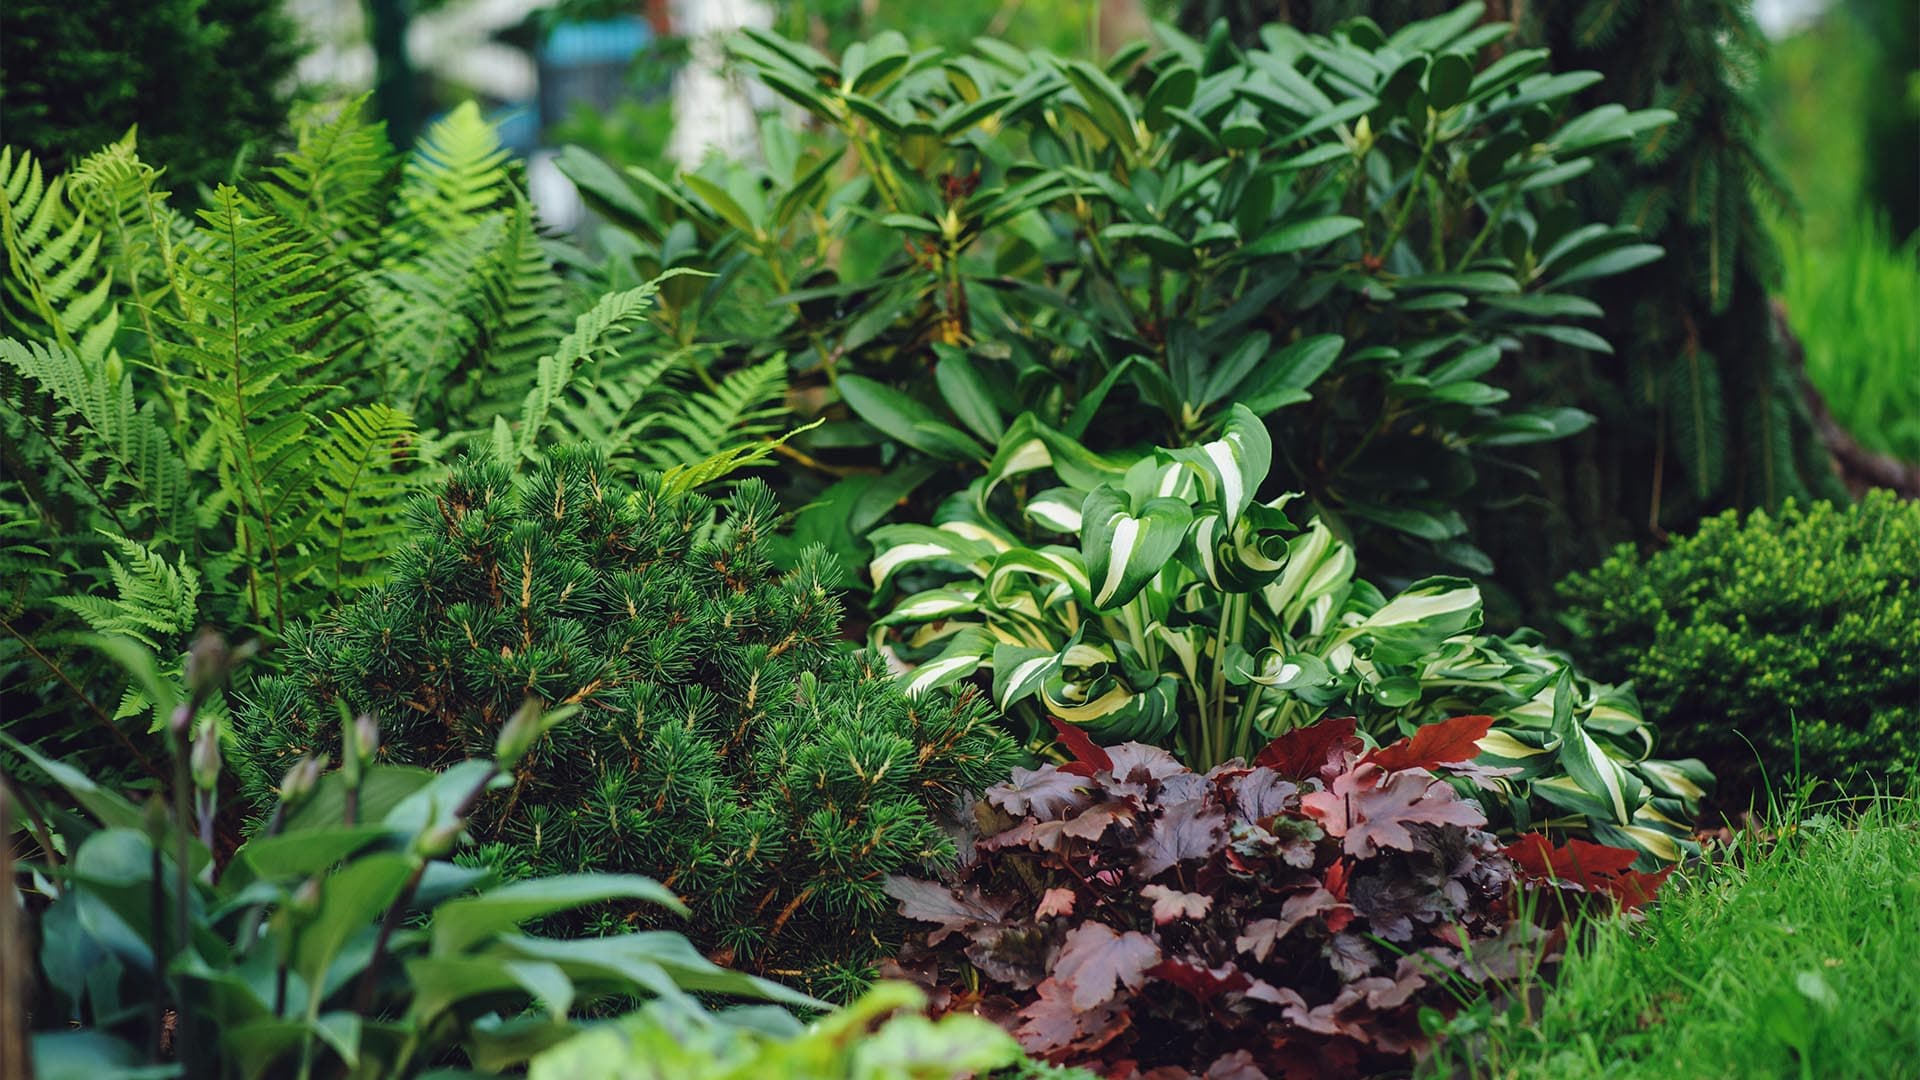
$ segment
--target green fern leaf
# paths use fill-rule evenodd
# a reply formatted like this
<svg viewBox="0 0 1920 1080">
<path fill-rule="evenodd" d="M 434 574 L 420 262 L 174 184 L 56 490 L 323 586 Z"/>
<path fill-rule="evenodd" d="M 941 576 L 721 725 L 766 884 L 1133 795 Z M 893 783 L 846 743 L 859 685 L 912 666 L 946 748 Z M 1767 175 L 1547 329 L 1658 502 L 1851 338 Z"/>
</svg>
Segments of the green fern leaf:
<svg viewBox="0 0 1920 1080">
<path fill-rule="evenodd" d="M 796 436 L 819 426 L 825 419 L 817 420 L 773 439 L 734 446 L 694 463 L 676 465 L 661 473 L 662 491 L 675 494 L 691 492 L 725 478 L 743 469 L 762 464 L 771 458 L 776 448 Z"/>
<path fill-rule="evenodd" d="M 201 578 L 182 553 L 177 564 L 171 564 L 147 547 L 125 537 L 105 533 L 126 561 L 108 556 L 109 573 L 116 595 L 110 599 L 97 596 L 71 595 L 54 597 L 55 603 L 79 616 L 94 632 L 130 636 L 157 651 L 169 654 L 177 650 L 178 638 L 192 630 L 197 622 Z"/>
<path fill-rule="evenodd" d="M 735 447 L 764 438 L 778 429 L 778 420 L 784 416 L 787 369 L 785 354 L 778 354 L 765 361 L 732 372 L 712 390 L 690 396 L 673 411 L 660 416 L 655 425 L 661 431 L 642 450 L 656 468 L 698 462 Z"/>
</svg>

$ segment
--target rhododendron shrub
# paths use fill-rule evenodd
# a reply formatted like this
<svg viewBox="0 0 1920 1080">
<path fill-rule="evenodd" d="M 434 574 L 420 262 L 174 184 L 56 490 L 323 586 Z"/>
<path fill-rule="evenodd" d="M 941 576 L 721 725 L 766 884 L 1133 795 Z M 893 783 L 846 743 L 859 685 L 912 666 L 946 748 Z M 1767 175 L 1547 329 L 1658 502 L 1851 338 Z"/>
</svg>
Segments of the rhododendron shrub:
<svg viewBox="0 0 1920 1080">
<path fill-rule="evenodd" d="M 1490 719 L 1466 717 L 1431 726 L 1390 746 L 1367 749 L 1350 720 L 1326 722 L 1283 735 L 1248 763 L 1236 759 L 1199 775 L 1159 749 L 1132 742 L 1104 749 L 1062 724 L 1073 762 L 1018 770 L 975 808 L 982 831 L 962 876 L 950 884 L 894 877 L 888 886 L 905 916 L 933 926 L 888 968 L 933 988 L 936 1005 L 998 1018 L 1034 1055 L 1118 1077 L 1316 1077 L 1403 1066 L 1423 1045 L 1421 1010 L 1451 1011 L 1459 1001 L 1556 954 L 1562 936 L 1516 914 L 1515 890 L 1534 883 L 1582 902 L 1637 906 L 1660 880 L 1630 871 L 1634 853 L 1578 841 L 1560 848 L 1537 836 L 1503 850 L 1470 792 L 1494 781 L 1497 771 L 1468 764 Z"/>
</svg>

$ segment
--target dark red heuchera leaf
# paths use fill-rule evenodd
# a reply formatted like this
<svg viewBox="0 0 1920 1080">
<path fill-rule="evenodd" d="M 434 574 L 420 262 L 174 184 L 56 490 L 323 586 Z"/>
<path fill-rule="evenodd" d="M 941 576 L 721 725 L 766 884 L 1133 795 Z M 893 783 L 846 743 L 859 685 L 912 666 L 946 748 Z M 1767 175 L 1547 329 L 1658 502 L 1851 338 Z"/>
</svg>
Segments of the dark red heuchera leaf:
<svg viewBox="0 0 1920 1080">
<path fill-rule="evenodd" d="M 1152 937 L 1133 931 L 1118 933 L 1101 922 L 1088 922 L 1068 932 L 1053 966 L 1055 980 L 1068 989 L 1075 1009 L 1091 1010 L 1112 999 L 1120 988 L 1137 991 L 1145 982 L 1146 973 L 1161 961 L 1160 949 Z"/>
<path fill-rule="evenodd" d="M 1634 903 L 1643 878 L 1598 847 L 1516 845 L 1511 861 L 1483 829 L 1484 815 L 1438 774 L 1471 779 L 1477 766 L 1451 766 L 1446 757 L 1470 752 L 1484 721 L 1470 717 L 1366 755 L 1350 720 L 1319 723 L 1277 740 L 1251 765 L 1235 761 L 1198 776 L 1156 747 L 1075 747 L 1073 763 L 1023 771 L 985 796 L 973 858 L 950 886 L 892 887 L 903 914 L 929 927 L 890 968 L 932 983 L 930 999 L 1000 1021 L 1036 1056 L 1134 1080 L 1344 1076 L 1405 1069 L 1422 1042 L 1421 1010 L 1455 1008 L 1461 989 L 1507 979 L 1557 946 L 1559 934 L 1514 919 L 1508 894 L 1519 880 L 1537 878 L 1608 902 Z M 1567 852 L 1598 871 L 1571 881 Z"/>
<path fill-rule="evenodd" d="M 1461 800 L 1450 787 L 1422 769 L 1388 773 L 1372 762 L 1362 762 L 1353 770 L 1335 777 L 1330 789 L 1301 797 L 1302 807 L 1322 824 L 1330 835 L 1344 838 L 1345 853 L 1357 857 L 1370 857 L 1382 848 L 1413 851 L 1418 842 L 1410 827 L 1414 825 L 1450 825 L 1473 828 L 1486 824 L 1485 816 L 1474 804 Z"/>
<path fill-rule="evenodd" d="M 1363 759 L 1390 771 L 1415 768 L 1432 769 L 1445 765 L 1470 761 L 1479 754 L 1478 742 L 1487 736 L 1493 722 L 1492 716 L 1461 716 L 1422 726 L 1411 736 L 1367 753 Z"/>
<path fill-rule="evenodd" d="M 1355 734 L 1356 720 L 1352 717 L 1328 719 L 1284 733 L 1256 754 L 1253 765 L 1269 767 L 1288 779 L 1303 780 L 1319 776 L 1330 761 L 1340 754 L 1359 751 L 1362 745 Z"/>
<path fill-rule="evenodd" d="M 1049 717 L 1050 722 L 1074 759 L 1073 763 L 1061 767 L 1062 771 L 1090 777 L 1097 772 L 1112 772 L 1113 761 L 1106 751 L 1093 742 L 1086 732 L 1077 726 L 1055 717 Z"/>
<path fill-rule="evenodd" d="M 1622 910 L 1636 910 L 1650 901 L 1672 871 L 1670 866 L 1651 873 L 1634 871 L 1630 868 L 1639 856 L 1634 851 L 1572 838 L 1559 848 L 1540 833 L 1528 833 L 1502 850 L 1529 882 L 1609 896 Z"/>
</svg>

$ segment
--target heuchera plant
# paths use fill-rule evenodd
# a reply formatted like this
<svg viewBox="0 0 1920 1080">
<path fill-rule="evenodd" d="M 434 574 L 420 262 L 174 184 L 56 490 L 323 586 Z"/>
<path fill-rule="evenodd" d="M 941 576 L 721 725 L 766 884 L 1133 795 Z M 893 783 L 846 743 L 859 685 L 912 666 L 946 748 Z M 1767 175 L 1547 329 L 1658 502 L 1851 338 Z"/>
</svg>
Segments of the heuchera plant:
<svg viewBox="0 0 1920 1080">
<path fill-rule="evenodd" d="M 1493 770 L 1468 764 L 1492 722 L 1482 715 L 1447 720 L 1385 747 L 1368 749 L 1349 720 L 1328 721 L 1288 733 L 1265 747 L 1250 764 L 1238 758 L 1198 775 L 1163 750 L 1133 742 L 1102 750 L 1072 725 L 1060 725 L 1074 761 L 1016 771 L 976 807 L 984 831 L 965 876 L 952 885 L 895 877 L 889 886 L 904 915 L 934 927 L 887 969 L 933 987 L 936 1006 L 999 1018 L 1033 1055 L 1117 1077 L 1316 1077 L 1400 1067 L 1423 1045 L 1422 1010 L 1448 1011 L 1486 986 L 1556 955 L 1561 935 L 1517 914 L 1524 907 L 1563 911 L 1559 904 L 1516 905 L 1516 888 L 1544 886 L 1574 895 L 1574 902 L 1637 908 L 1665 877 L 1630 871 L 1635 853 L 1576 840 L 1560 848 L 1535 835 L 1504 851 L 1487 831 L 1481 807 L 1455 790 L 1487 783 Z"/>
</svg>

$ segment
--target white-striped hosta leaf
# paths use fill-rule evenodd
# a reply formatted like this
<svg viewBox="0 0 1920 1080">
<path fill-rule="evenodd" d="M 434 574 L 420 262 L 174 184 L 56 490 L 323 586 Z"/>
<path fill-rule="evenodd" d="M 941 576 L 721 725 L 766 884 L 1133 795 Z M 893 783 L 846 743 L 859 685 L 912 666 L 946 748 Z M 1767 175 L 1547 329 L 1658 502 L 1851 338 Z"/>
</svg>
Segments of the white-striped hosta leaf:
<svg viewBox="0 0 1920 1080">
<path fill-rule="evenodd" d="M 909 695 L 917 695 L 938 687 L 950 684 L 971 675 L 991 657 L 995 645 L 991 635 L 976 627 L 970 627 L 955 635 L 947 647 L 940 655 L 916 668 L 909 675 L 904 688 Z"/>
<path fill-rule="evenodd" d="M 1027 519 L 1052 532 L 1063 534 L 1078 534 L 1082 519 L 1081 508 L 1085 497 L 1084 492 L 1064 487 L 1056 487 L 1042 492 L 1030 498 L 1022 510 Z"/>
<path fill-rule="evenodd" d="M 1227 527 L 1231 529 L 1252 502 L 1271 465 L 1271 441 L 1263 422 L 1243 405 L 1235 404 L 1230 412 L 1220 438 L 1199 446 L 1166 451 L 1169 456 L 1193 469 L 1200 475 L 1206 496 L 1222 514 Z"/>
<path fill-rule="evenodd" d="M 924 622 L 950 618 L 978 611 L 977 599 L 973 591 L 956 589 L 930 589 L 900 601 L 880 622 L 888 624 L 903 622 Z"/>
<path fill-rule="evenodd" d="M 994 700 L 1003 713 L 1020 701 L 1039 693 L 1046 679 L 1058 672 L 1062 663 L 1062 654 L 1050 650 L 1001 644 L 995 647 L 992 655 Z"/>
<path fill-rule="evenodd" d="M 870 535 L 877 553 L 868 567 L 876 592 L 884 588 L 895 573 L 908 566 L 947 561 L 966 565 L 977 574 L 984 575 L 996 551 L 994 545 L 975 539 L 968 539 L 949 530 L 921 525 L 901 524 L 880 527 Z"/>
<path fill-rule="evenodd" d="M 1136 514 L 1129 510 L 1125 493 L 1113 485 L 1104 485 L 1089 494 L 1083 510 L 1082 552 L 1092 586 L 1092 605 L 1106 610 L 1125 604 L 1166 567 L 1180 549 L 1192 517 L 1188 505 L 1170 498 L 1149 499 Z"/>
</svg>

